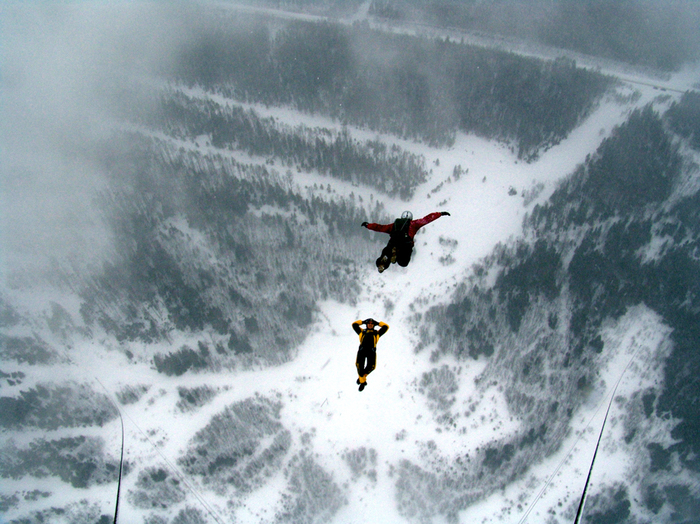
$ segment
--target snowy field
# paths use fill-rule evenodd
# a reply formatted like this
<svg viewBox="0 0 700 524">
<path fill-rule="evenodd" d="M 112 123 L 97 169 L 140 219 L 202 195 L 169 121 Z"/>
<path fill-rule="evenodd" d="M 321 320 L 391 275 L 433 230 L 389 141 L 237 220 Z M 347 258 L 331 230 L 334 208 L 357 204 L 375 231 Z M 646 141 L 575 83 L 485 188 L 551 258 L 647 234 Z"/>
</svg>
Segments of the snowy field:
<svg viewBox="0 0 700 524">
<path fill-rule="evenodd" d="M 120 406 L 125 429 L 125 459 L 132 471 L 123 480 L 119 522 L 147 522 L 151 513 L 125 501 L 136 490 L 137 474 L 145 465 L 164 468 L 179 479 L 187 494 L 186 504 L 206 514 L 211 522 L 249 524 L 272 522 L 283 504 L 289 480 L 281 467 L 261 487 L 235 500 L 201 485 L 178 465 L 200 430 L 229 406 L 258 395 L 281 402 L 280 423 L 292 435 L 289 456 L 308 453 L 344 492 L 345 502 L 328 524 L 409 523 L 396 509 L 396 466 L 406 459 L 419 465 L 432 450 L 450 462 L 515 433 L 520 427 L 519 413 L 510 412 L 502 389 L 477 385 L 487 363 L 484 359 L 458 362 L 452 358 L 431 359 L 435 344 L 417 351 L 418 335 L 412 320 L 433 306 L 446 303 L 455 289 L 498 246 L 523 236 L 523 221 L 536 205 L 546 202 L 562 179 L 570 175 L 631 112 L 652 102 L 659 111 L 669 106 L 686 87 L 698 82 L 698 70 L 687 70 L 663 81 L 668 91 L 661 92 L 641 76 L 617 87 L 569 137 L 527 164 L 507 145 L 460 133 L 450 149 L 436 149 L 286 109 L 243 105 L 261 116 L 274 118 L 280 125 L 348 131 L 358 141 L 378 139 L 424 157 L 431 175 L 408 202 L 312 172 L 295 173 L 292 183 L 299 193 L 340 199 L 360 194 L 367 202 L 381 202 L 387 212 L 396 216 L 408 209 L 417 218 L 434 211 L 451 212 L 418 232 L 414 254 L 408 268 L 393 266 L 380 275 L 371 264 L 360 277 L 361 294 L 356 304 L 322 301 L 305 338 L 289 363 L 264 369 L 189 373 L 176 377 L 166 376 L 147 363 L 129 361 L 116 339 L 102 334 L 61 351 L 66 360 L 56 365 L 35 367 L 32 376 L 15 386 L 3 386 L 4 396 L 61 377 L 61 381 L 89 382 Z M 590 487 L 629 480 L 639 459 L 615 444 L 626 436 L 617 413 L 635 392 L 663 383 L 663 358 L 669 354 L 668 329 L 654 313 L 640 305 L 603 329 L 606 363 L 595 378 L 585 404 L 571 419 L 571 431 L 559 449 L 542 463 L 533 464 L 525 477 L 458 514 L 460 523 L 532 522 L 565 523 L 573 520 L 608 403 L 616 390 Z M 41 490 L 52 494 L 32 503 L 33 511 L 63 506 L 84 498 L 108 515 L 112 512 L 116 482 L 82 490 L 45 479 L 27 478 L 3 481 L 8 492 Z M 436 421 L 425 396 L 417 392 L 422 374 L 444 363 L 460 370 L 454 410 L 464 413 L 453 430 L 444 430 Z M 378 345 L 377 366 L 363 392 L 357 392 L 355 363 L 358 339 L 350 323 L 370 316 L 391 326 Z M 205 135 L 193 142 L 170 140 L 178 147 L 231 156 L 238 160 L 263 164 L 267 160 L 215 149 Z M 58 297 L 23 292 L 10 298 L 28 310 L 48 318 L 47 302 Z M 196 410 L 177 409 L 181 396 L 178 388 L 211 390 L 212 398 Z M 116 419 L 93 433 L 106 439 L 106 452 L 117 459 L 121 443 L 120 420 Z M 198 342 L 182 334 L 147 351 L 165 351 Z M 191 97 L 210 98 L 223 105 L 242 105 L 199 89 L 178 88 Z M 50 439 L 86 434 L 87 428 L 64 428 L 40 433 Z M 657 441 L 671 443 L 672 419 L 648 430 L 658 435 Z M 146 391 L 135 403 L 118 402 L 117 393 L 130 389 Z M 80 301 L 59 297 L 74 319 L 80 319 Z M 8 431 L 4 438 L 29 443 L 37 433 Z M 361 470 L 353 469 L 350 457 L 362 449 L 367 463 Z M 171 225 L 191 236 L 196 234 L 186 222 Z M 3 373 L 21 370 L 18 364 L 3 362 Z M 14 508 L 0 518 L 12 519 L 24 514 Z M 269 206 L 255 212 L 262 214 L 284 213 Z M 463 174 L 454 176 L 458 165 Z"/>
<path fill-rule="evenodd" d="M 518 429 L 518 413 L 509 413 L 503 394 L 494 388 L 479 393 L 474 382 L 486 364 L 474 360 L 462 365 L 456 406 L 478 405 L 456 431 L 443 431 L 434 422 L 424 396 L 415 393 L 421 374 L 432 367 L 430 346 L 417 354 L 411 316 L 445 300 L 463 277 L 497 245 L 519 237 L 524 214 L 548 198 L 559 180 L 569 174 L 635 108 L 653 101 L 659 93 L 649 87 L 633 105 L 606 100 L 570 137 L 531 163 L 520 162 L 508 147 L 471 136 L 460 136 L 450 150 L 439 150 L 407 142 L 400 145 L 424 156 L 433 174 L 410 202 L 391 201 L 376 193 L 391 214 L 409 209 L 418 217 L 436 210 L 448 210 L 452 213 L 425 227 L 416 237 L 416 248 L 409 268 L 394 266 L 381 275 L 370 266 L 363 277 L 361 298 L 355 306 L 330 302 L 323 303 L 294 361 L 274 368 L 232 373 L 202 373 L 166 378 L 147 365 L 127 363 L 121 352 L 102 350 L 100 339 L 71 351 L 72 364 L 46 369 L 47 379 L 58 372 L 67 380 L 83 381 L 91 374 L 112 395 L 128 386 L 148 385 L 150 389 L 137 403 L 121 406 L 126 429 L 125 458 L 130 464 L 162 464 L 178 473 L 191 491 L 190 504 L 200 503 L 215 520 L 258 524 L 273 518 L 285 483 L 281 472 L 235 507 L 186 476 L 176 463 L 198 431 L 227 406 L 257 394 L 282 401 L 281 423 L 292 432 L 293 445 L 313 448 L 316 462 L 332 474 L 335 483 L 347 489 L 347 504 L 335 514 L 334 524 L 367 522 L 398 523 L 406 521 L 396 512 L 394 467 L 404 458 L 419 463 L 427 442 L 433 442 L 443 456 L 456 458 Z M 630 312 L 605 335 L 609 364 L 597 379 L 588 403 L 573 417 L 574 429 L 559 451 L 542 464 L 534 464 L 526 477 L 460 514 L 460 522 L 511 522 L 527 517 L 529 522 L 542 522 L 545 517 L 567 523 L 577 503 L 610 394 L 624 372 L 617 394 L 620 399 L 661 379 L 662 368 L 650 366 L 664 357 L 662 330 L 652 313 L 642 309 Z M 364 392 L 357 391 L 354 363 L 357 341 L 350 322 L 371 316 L 389 323 L 390 329 L 378 344 L 378 362 Z M 612 460 L 621 467 L 596 469 L 591 486 L 614 477 L 624 481 L 626 457 L 614 451 L 621 430 L 615 426 L 615 402 L 601 448 L 609 465 Z M 194 388 L 204 386 L 215 389 L 215 399 L 194 412 L 177 411 L 178 387 Z M 355 476 L 343 455 L 361 447 L 374 451 L 371 475 Z M 313 191 L 314 184 L 330 185 L 340 197 L 359 188 L 313 174 L 296 176 L 294 183 Z M 333 128 L 333 122 L 303 118 L 281 109 L 268 112 L 282 123 Z M 147 513 L 123 503 L 119 521 L 139 522 Z M 120 441 L 119 421 L 111 422 L 107 449 L 119 450 Z M 103 511 L 108 512 L 112 486 L 102 486 Z M 134 489 L 135 475 L 125 476 L 122 494 Z M 47 507 L 62 503 L 57 492 L 44 501 Z M 456 181 L 451 175 L 456 164 L 468 171 Z M 169 345 L 174 348 L 192 340 L 171 340 Z M 366 131 L 351 129 L 352 135 L 365 139 Z M 530 192 L 527 205 L 522 192 Z"/>
</svg>

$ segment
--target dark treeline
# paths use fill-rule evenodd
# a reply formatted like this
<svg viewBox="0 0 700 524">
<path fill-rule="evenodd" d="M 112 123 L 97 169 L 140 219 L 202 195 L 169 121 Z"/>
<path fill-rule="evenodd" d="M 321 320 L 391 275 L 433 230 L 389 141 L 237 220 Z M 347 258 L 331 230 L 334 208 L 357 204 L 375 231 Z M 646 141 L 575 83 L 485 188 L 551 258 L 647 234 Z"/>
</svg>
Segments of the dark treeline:
<svg viewBox="0 0 700 524">
<path fill-rule="evenodd" d="M 689 92 L 684 94 L 680 103 L 674 103 L 667 113 L 670 125 L 673 131 L 686 138 L 694 149 L 700 150 L 700 93 L 696 92 Z"/>
<path fill-rule="evenodd" d="M 458 130 L 514 143 L 521 158 L 535 158 L 540 150 L 558 142 L 568 134 L 592 108 L 611 80 L 600 75 L 579 69 L 570 61 L 547 62 L 443 40 L 382 33 L 359 23 L 350 27 L 325 23 L 290 22 L 274 31 L 261 23 L 226 21 L 209 22 L 217 27 L 183 47 L 174 76 L 178 81 L 191 85 L 198 84 L 236 99 L 274 105 L 285 104 L 307 112 L 318 112 L 348 123 L 423 141 L 436 146 L 451 145 Z"/>
<path fill-rule="evenodd" d="M 500 0 L 489 2 L 468 2 L 452 0 L 372 0 L 370 15 L 402 22 L 414 22 L 500 34 L 509 37 L 513 36 L 582 53 L 614 59 L 632 64 L 670 71 L 677 70 L 684 64 L 700 57 L 700 13 L 695 3 L 683 0 L 672 0 L 660 2 L 653 0 L 626 0 L 608 1 L 594 0 L 535 2 Z"/>
<path fill-rule="evenodd" d="M 204 484 L 209 486 L 221 495 L 232 494 L 239 495 L 250 492 L 264 484 L 266 479 L 283 467 L 285 455 L 290 451 L 292 440 L 291 432 L 280 423 L 280 413 L 282 404 L 260 396 L 255 396 L 233 404 L 212 418 L 208 425 L 199 431 L 193 438 L 188 452 L 177 461 L 189 475 L 201 477 Z"/>
<path fill-rule="evenodd" d="M 416 186 L 426 181 L 427 175 L 424 158 L 407 152 L 395 145 L 390 146 L 379 140 L 370 140 L 360 143 L 347 132 L 337 132 L 326 129 L 313 129 L 302 126 L 294 128 L 277 123 L 274 118 L 261 118 L 254 110 L 246 110 L 238 106 L 223 106 L 211 100 L 188 97 L 181 92 L 165 92 L 160 99 L 159 109 L 148 122 L 176 137 L 192 139 L 201 135 L 210 135 L 212 145 L 218 148 L 241 150 L 254 155 L 281 159 L 283 164 L 306 171 L 314 171 L 357 184 L 364 184 L 386 193 L 406 199 L 411 197 Z"/>
<path fill-rule="evenodd" d="M 337 17 L 354 16 L 366 0 L 261 0 L 241 0 L 237 3 L 248 4 L 255 7 L 265 6 L 292 12 L 300 12 L 322 16 Z"/>
<path fill-rule="evenodd" d="M 491 472 L 501 478 L 521 475 L 533 463 L 557 448 L 571 417 L 595 379 L 597 363 L 607 355 L 600 329 L 640 305 L 652 309 L 671 330 L 673 349 L 665 364 L 663 386 L 651 388 L 636 400 L 643 418 L 671 416 L 679 421 L 671 433 L 675 443 L 654 442 L 654 436 L 635 428 L 642 423 L 631 414 L 624 444 L 648 450 L 649 462 L 641 462 L 647 491 L 641 503 L 654 515 L 667 503 L 667 510 L 690 519 L 689 509 L 700 503 L 681 482 L 668 475 L 674 461 L 694 474 L 700 473 L 700 412 L 696 401 L 700 393 L 700 278 L 700 263 L 696 255 L 700 245 L 700 193 L 679 193 L 686 172 L 677 141 L 669 129 L 680 127 L 677 116 L 693 109 L 694 98 L 685 97 L 662 117 L 650 107 L 634 112 L 553 195 L 546 205 L 536 207 L 526 224 L 527 239 L 512 246 L 503 246 L 459 288 L 450 304 L 433 308 L 426 317 L 435 325 L 424 329 L 425 344 L 438 337 L 438 350 L 464 359 L 488 357 L 489 367 L 481 380 L 502 385 L 513 413 L 517 413 L 523 425 L 522 434 L 490 446 L 500 459 Z M 603 499 L 591 507 L 588 518 L 595 520 L 610 511 L 629 510 L 631 495 L 624 489 L 620 501 Z M 441 501 L 444 507 L 469 503 L 456 491 L 452 501 Z M 468 486 L 469 472 L 451 473 L 456 481 Z M 489 456 L 475 458 L 482 467 L 490 465 Z M 496 272 L 495 284 L 485 284 L 489 272 Z"/>
<path fill-rule="evenodd" d="M 81 435 L 74 437 L 67 437 L 50 440 L 43 438 L 35 439 L 25 446 L 19 445 L 12 439 L 8 439 L 7 443 L 0 448 L 0 474 L 5 478 L 18 480 L 28 476 L 39 478 L 56 477 L 76 488 L 85 488 L 114 482 L 115 473 L 119 467 L 119 462 L 107 456 L 103 438 Z M 47 511 L 48 515 L 38 515 L 37 519 L 30 522 L 47 522 L 56 521 L 55 516 L 49 516 L 52 511 Z M 66 510 L 50 508 L 60 514 Z M 37 490 L 34 496 L 38 498 L 43 493 Z M 2 496 L 4 504 L 13 503 Z M 46 491 L 44 497 L 48 497 L 51 493 Z M 28 522 L 23 520 L 18 522 Z"/>
<path fill-rule="evenodd" d="M 288 359 L 293 348 L 306 334 L 304 329 L 312 322 L 316 301 L 329 298 L 349 301 L 359 290 L 355 273 L 359 264 L 369 260 L 372 242 L 359 226 L 366 213 L 348 200 L 327 200 L 299 195 L 280 176 L 263 166 L 240 164 L 220 158 L 208 158 L 195 151 L 174 150 L 161 142 L 139 135 L 133 136 L 115 164 L 110 165 L 116 183 L 102 198 L 106 216 L 114 227 L 117 254 L 83 290 L 82 316 L 88 325 L 98 325 L 125 342 L 136 340 L 154 342 L 168 337 L 172 330 L 194 333 L 206 330 L 214 335 L 208 342 L 151 357 L 158 370 L 173 376 L 222 363 L 279 363 Z M 150 355 L 128 355 L 143 359 Z M 382 215 L 378 206 L 372 212 Z"/>
<path fill-rule="evenodd" d="M 205 427 L 201 428 L 190 441 L 188 450 L 178 458 L 177 463 L 191 477 L 198 478 L 201 484 L 234 503 L 239 503 L 246 496 L 262 487 L 274 476 L 283 475 L 286 482 L 281 491 L 279 508 L 271 507 L 275 516 L 267 521 L 278 524 L 300 524 L 329 522 L 345 503 L 346 488 L 337 484 L 333 475 L 317 462 L 308 440 L 302 439 L 301 449 L 296 445 L 293 433 L 282 424 L 281 412 L 284 406 L 279 398 L 268 398 L 257 394 L 244 400 L 231 404 L 214 416 Z M 159 470 L 153 475 L 142 475 L 142 495 L 145 501 L 160 500 L 159 494 L 167 477 L 166 471 Z M 168 491 L 178 498 L 171 479 Z M 189 518 L 183 522 L 201 522 Z"/>
<path fill-rule="evenodd" d="M 108 398 L 93 391 L 85 384 L 64 383 L 60 385 L 48 384 L 38 384 L 34 387 L 21 391 L 18 397 L 0 397 L 0 428 L 9 429 L 40 428 L 46 430 L 54 430 L 65 427 L 102 426 L 119 415 L 111 404 Z"/>
</svg>

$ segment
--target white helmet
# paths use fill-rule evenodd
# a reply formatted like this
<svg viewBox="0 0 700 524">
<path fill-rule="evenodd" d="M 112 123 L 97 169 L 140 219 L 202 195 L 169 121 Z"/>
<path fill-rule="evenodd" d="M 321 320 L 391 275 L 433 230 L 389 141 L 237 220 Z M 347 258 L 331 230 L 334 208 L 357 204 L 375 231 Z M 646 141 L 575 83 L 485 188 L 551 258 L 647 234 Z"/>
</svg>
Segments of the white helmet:
<svg viewBox="0 0 700 524">
<path fill-rule="evenodd" d="M 409 211 L 404 211 L 401 216 L 402 219 L 406 219 L 411 220 L 413 219 L 413 216 L 411 212 Z"/>
</svg>

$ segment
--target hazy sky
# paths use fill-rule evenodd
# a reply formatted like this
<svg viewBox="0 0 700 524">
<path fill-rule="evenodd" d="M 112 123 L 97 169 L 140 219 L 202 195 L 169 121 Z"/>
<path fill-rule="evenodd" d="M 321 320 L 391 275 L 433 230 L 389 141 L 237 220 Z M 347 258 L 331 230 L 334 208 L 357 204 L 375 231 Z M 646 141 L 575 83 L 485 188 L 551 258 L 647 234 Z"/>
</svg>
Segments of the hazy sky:
<svg viewBox="0 0 700 524">
<path fill-rule="evenodd" d="M 146 112 L 145 102 L 132 96 L 134 86 L 154 81 L 157 71 L 168 70 L 175 62 L 183 45 L 207 28 L 202 9 L 188 2 L 4 2 L 0 3 L 0 155 L 0 242 L 0 271 L 5 279 L 10 269 L 44 267 L 52 257 L 81 263 L 109 247 L 109 239 L 93 200 L 105 183 L 96 155 L 110 144 L 109 134 L 118 114 L 127 108 Z"/>
<path fill-rule="evenodd" d="M 103 250 L 108 240 L 92 201 L 104 181 L 94 157 L 109 137 L 110 127 L 123 104 L 141 103 L 123 95 L 125 87 L 148 79 L 156 68 L 166 66 L 180 34 L 178 21 L 182 12 L 171 3 L 167 11 L 155 5 L 99 2 L 55 3 L 12 3 L 0 4 L 2 43 L 0 50 L 0 86 L 2 97 L 0 186 L 2 197 L 2 270 L 45 266 L 50 257 L 65 258 L 81 263 Z"/>
</svg>

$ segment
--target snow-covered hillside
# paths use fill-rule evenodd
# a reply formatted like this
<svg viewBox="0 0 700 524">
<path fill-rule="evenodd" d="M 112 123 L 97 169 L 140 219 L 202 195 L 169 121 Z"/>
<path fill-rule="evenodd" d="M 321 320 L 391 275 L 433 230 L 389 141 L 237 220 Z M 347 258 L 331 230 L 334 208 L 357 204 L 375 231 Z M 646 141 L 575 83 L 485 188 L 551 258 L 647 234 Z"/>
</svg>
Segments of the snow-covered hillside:
<svg viewBox="0 0 700 524">
<path fill-rule="evenodd" d="M 0 304 L 2 317 L 0 503 L 3 522 L 112 522 L 124 421 L 125 434 L 119 522 L 169 523 L 552 522 L 572 522 L 606 409 L 617 387 L 590 486 L 591 510 L 604 522 L 670 522 L 695 499 L 698 476 L 686 454 L 670 451 L 679 419 L 670 411 L 652 414 L 667 382 L 665 367 L 674 347 L 667 311 L 645 299 L 603 318 L 590 345 L 602 344 L 571 365 L 562 353 L 532 363 L 532 388 L 517 381 L 530 353 L 574 344 L 573 322 L 578 304 L 574 291 L 545 299 L 535 296 L 512 334 L 494 305 L 488 330 L 504 330 L 492 339 L 509 341 L 483 354 L 449 349 L 452 317 L 440 317 L 442 309 L 454 312 L 479 292 L 488 295 L 521 260 L 507 254 L 556 232 L 539 229 L 527 220 L 559 197 L 560 184 L 594 160 L 601 145 L 644 108 L 664 115 L 682 96 L 635 83 L 608 87 L 571 130 L 541 142 L 527 162 L 516 140 L 494 140 L 457 130 L 449 143 L 430 146 L 410 133 L 400 138 L 384 130 L 285 105 L 237 98 L 232 90 L 152 81 L 145 116 L 114 117 L 114 151 L 97 141 L 98 154 L 80 152 L 57 172 L 59 178 L 74 165 L 99 172 L 92 197 L 100 210 L 85 217 L 88 237 L 103 228 L 110 231 L 94 254 L 65 245 L 34 280 L 21 261 L 33 251 L 18 249 L 6 258 Z M 697 149 L 666 121 L 666 129 L 683 156 L 682 178 L 658 207 L 584 221 L 561 235 L 563 265 L 570 263 L 584 234 L 648 215 L 655 235 L 633 256 L 654 262 L 675 244 L 669 209 L 698 190 Z M 418 232 L 411 264 L 378 273 L 373 263 L 387 238 L 360 228 L 361 220 L 386 221 L 408 209 L 416 218 L 433 211 L 451 212 Z M 377 367 L 360 393 L 354 364 L 358 341 L 349 324 L 371 316 L 391 326 L 378 345 Z M 260 132 L 273 145 L 259 152 L 207 122 L 227 118 Z M 556 426 L 531 433 L 531 405 L 560 404 Z M 342 153 L 381 172 L 327 168 L 321 150 L 336 154 Z M 574 389 L 558 389 L 557 376 L 579 365 L 584 377 Z M 412 169 L 410 180 L 391 179 L 384 185 L 374 181 L 400 162 Z M 53 195 L 18 183 L 6 193 L 31 199 L 32 190 L 50 202 Z M 18 154 L 3 179 L 18 181 Z M 48 220 L 35 220 L 31 226 L 50 236 Z M 12 231 L 24 220 L 13 206 Z M 697 237 L 689 231 L 682 241 L 694 247 Z"/>
</svg>

